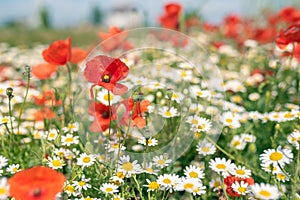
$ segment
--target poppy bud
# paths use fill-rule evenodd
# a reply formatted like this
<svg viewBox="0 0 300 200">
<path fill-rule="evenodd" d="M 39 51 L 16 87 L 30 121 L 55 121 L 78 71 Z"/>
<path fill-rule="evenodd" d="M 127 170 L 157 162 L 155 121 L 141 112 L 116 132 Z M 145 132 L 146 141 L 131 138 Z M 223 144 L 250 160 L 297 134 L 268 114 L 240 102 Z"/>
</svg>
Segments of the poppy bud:
<svg viewBox="0 0 300 200">
<path fill-rule="evenodd" d="M 6 94 L 8 97 L 10 101 L 14 96 L 13 93 L 13 88 L 10 87 L 6 89 Z"/>
</svg>

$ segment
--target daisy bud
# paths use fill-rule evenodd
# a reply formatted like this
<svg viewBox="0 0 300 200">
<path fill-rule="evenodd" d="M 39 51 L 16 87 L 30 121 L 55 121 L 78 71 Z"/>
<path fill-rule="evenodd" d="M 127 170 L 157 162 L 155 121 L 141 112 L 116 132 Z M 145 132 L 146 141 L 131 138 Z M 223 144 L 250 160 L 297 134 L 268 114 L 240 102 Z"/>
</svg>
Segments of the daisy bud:
<svg viewBox="0 0 300 200">
<path fill-rule="evenodd" d="M 10 101 L 14 96 L 13 93 L 13 88 L 10 87 L 6 89 L 6 94 L 8 97 Z"/>
</svg>

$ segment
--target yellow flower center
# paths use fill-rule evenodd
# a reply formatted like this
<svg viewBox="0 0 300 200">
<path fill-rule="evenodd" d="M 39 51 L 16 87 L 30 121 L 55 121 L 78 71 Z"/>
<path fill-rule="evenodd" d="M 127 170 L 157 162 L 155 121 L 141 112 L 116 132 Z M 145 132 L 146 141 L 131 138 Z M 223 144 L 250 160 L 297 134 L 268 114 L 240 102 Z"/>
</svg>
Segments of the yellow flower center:
<svg viewBox="0 0 300 200">
<path fill-rule="evenodd" d="M 187 183 L 184 185 L 184 189 L 191 189 L 195 186 L 191 183 Z"/>
<path fill-rule="evenodd" d="M 277 178 L 281 180 L 283 180 L 287 177 L 283 174 L 277 174 Z"/>
<path fill-rule="evenodd" d="M 146 171 L 150 173 L 152 173 L 154 170 L 151 168 L 147 168 Z"/>
<path fill-rule="evenodd" d="M 111 144 L 111 148 L 116 149 L 118 149 L 119 148 L 119 144 L 117 143 L 113 143 L 115 144 Z"/>
<path fill-rule="evenodd" d="M 210 149 L 207 147 L 202 147 L 202 151 L 207 153 L 207 151 L 208 153 Z"/>
<path fill-rule="evenodd" d="M 198 124 L 198 120 L 194 119 L 192 119 L 191 123 L 195 125 Z"/>
<path fill-rule="evenodd" d="M 88 157 L 84 157 L 83 160 L 84 163 L 89 163 L 91 161 L 90 157 L 86 156 Z"/>
<path fill-rule="evenodd" d="M 226 169 L 226 166 L 223 164 L 218 164 L 217 163 L 216 168 L 221 169 Z"/>
<path fill-rule="evenodd" d="M 234 121 L 230 118 L 227 118 L 225 121 L 228 123 L 232 123 Z"/>
<path fill-rule="evenodd" d="M 113 188 L 107 188 L 104 190 L 108 193 L 112 192 L 113 190 Z"/>
<path fill-rule="evenodd" d="M 170 111 L 166 111 L 165 114 L 165 116 L 170 117 L 172 116 L 172 113 Z"/>
<path fill-rule="evenodd" d="M 237 146 L 241 144 L 241 142 L 239 141 L 234 141 L 233 146 Z"/>
<path fill-rule="evenodd" d="M 199 91 L 196 93 L 198 96 L 202 96 L 203 94 L 203 92 Z"/>
<path fill-rule="evenodd" d="M 66 137 L 65 142 L 73 142 L 73 138 L 71 137 L 67 138 Z"/>
<path fill-rule="evenodd" d="M 75 129 L 76 128 L 75 124 L 71 123 L 73 124 L 68 124 L 68 129 Z"/>
<path fill-rule="evenodd" d="M 148 187 L 151 189 L 158 189 L 159 188 L 159 184 L 156 182 L 152 182 L 148 184 L 150 185 Z"/>
<path fill-rule="evenodd" d="M 173 93 L 172 96 L 173 99 L 176 99 L 180 97 L 175 93 Z"/>
<path fill-rule="evenodd" d="M 285 114 L 284 117 L 285 118 L 292 118 L 294 116 L 289 112 Z"/>
<path fill-rule="evenodd" d="M 62 164 L 60 160 L 53 160 L 52 163 L 53 166 L 56 167 L 62 166 Z"/>
<path fill-rule="evenodd" d="M 18 168 L 15 167 L 11 170 L 15 173 L 18 171 Z"/>
<path fill-rule="evenodd" d="M 69 192 L 74 193 L 75 191 L 74 187 L 71 185 L 69 185 L 65 187 L 65 190 Z"/>
<path fill-rule="evenodd" d="M 271 193 L 270 192 L 265 190 L 261 190 L 259 193 L 260 195 L 266 197 L 270 197 L 271 195 Z"/>
<path fill-rule="evenodd" d="M 161 165 L 165 164 L 165 160 L 161 159 L 162 160 L 158 160 L 157 162 L 160 166 Z"/>
<path fill-rule="evenodd" d="M 172 183 L 171 182 L 171 180 L 167 178 L 163 180 L 163 183 L 168 184 Z"/>
<path fill-rule="evenodd" d="M 189 176 L 193 178 L 197 178 L 198 177 L 198 173 L 193 171 L 189 173 Z"/>
<path fill-rule="evenodd" d="M 133 166 L 131 162 L 127 162 L 123 164 L 122 167 L 125 171 L 132 171 L 133 170 Z"/>
<path fill-rule="evenodd" d="M 198 124 L 198 129 L 203 129 L 207 126 L 204 124 L 200 124 L 199 126 Z"/>
<path fill-rule="evenodd" d="M 50 133 L 49 136 L 51 138 L 55 137 L 56 134 L 54 133 Z"/>
<path fill-rule="evenodd" d="M 113 99 L 113 95 L 111 94 L 105 94 L 104 97 L 103 97 L 105 101 L 111 101 Z"/>
<path fill-rule="evenodd" d="M 81 185 L 81 187 L 85 185 L 87 183 L 83 181 L 81 181 L 77 184 L 79 184 L 80 187 Z"/>
<path fill-rule="evenodd" d="M 236 174 L 243 175 L 245 175 L 245 171 L 241 169 L 237 169 L 236 172 Z"/>
<path fill-rule="evenodd" d="M 240 193 L 245 193 L 246 192 L 246 188 L 242 187 L 239 187 L 238 190 Z"/>
<path fill-rule="evenodd" d="M 216 181 L 213 186 L 215 188 L 217 188 L 221 186 L 221 183 L 218 181 Z"/>
<path fill-rule="evenodd" d="M 9 118 L 2 118 L 2 123 L 8 123 L 9 122 Z"/>
<path fill-rule="evenodd" d="M 7 192 L 6 188 L 2 187 L 0 187 L 0 195 L 5 195 Z"/>
<path fill-rule="evenodd" d="M 278 161 L 282 159 L 283 158 L 283 154 L 279 152 L 275 152 L 270 155 L 270 159 L 273 161 Z"/>
</svg>

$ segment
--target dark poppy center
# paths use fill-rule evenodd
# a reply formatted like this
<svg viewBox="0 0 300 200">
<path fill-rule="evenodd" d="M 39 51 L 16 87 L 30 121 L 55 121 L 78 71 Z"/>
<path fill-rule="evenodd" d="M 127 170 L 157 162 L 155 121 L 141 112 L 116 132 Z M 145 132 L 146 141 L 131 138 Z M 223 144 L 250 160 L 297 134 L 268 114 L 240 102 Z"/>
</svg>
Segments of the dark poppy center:
<svg viewBox="0 0 300 200">
<path fill-rule="evenodd" d="M 111 79 L 110 75 L 107 74 L 102 77 L 102 81 L 106 83 L 109 83 Z"/>
<path fill-rule="evenodd" d="M 36 188 L 33 190 L 33 196 L 36 197 L 40 197 L 42 193 L 41 190 L 42 189 Z"/>
<path fill-rule="evenodd" d="M 106 119 L 109 118 L 109 112 L 107 111 L 103 111 L 101 115 L 103 116 L 101 117 Z"/>
</svg>

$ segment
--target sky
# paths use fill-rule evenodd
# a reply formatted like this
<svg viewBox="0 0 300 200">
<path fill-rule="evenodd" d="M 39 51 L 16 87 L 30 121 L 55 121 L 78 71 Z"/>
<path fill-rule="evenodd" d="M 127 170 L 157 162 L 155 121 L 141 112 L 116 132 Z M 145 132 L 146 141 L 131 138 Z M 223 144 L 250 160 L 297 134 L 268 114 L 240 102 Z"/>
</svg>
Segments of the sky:
<svg viewBox="0 0 300 200">
<path fill-rule="evenodd" d="M 6 22 L 14 20 L 21 20 L 25 21 L 32 26 L 36 26 L 38 22 L 38 18 L 37 18 L 40 8 L 45 6 L 50 10 L 52 24 L 56 27 L 65 27 L 74 26 L 78 24 L 87 22 L 91 12 L 92 5 L 98 5 L 104 13 L 109 13 L 110 10 L 117 5 L 124 4 L 131 4 L 144 11 L 149 19 L 150 25 L 154 25 L 158 17 L 163 11 L 163 5 L 168 2 L 180 2 L 183 6 L 185 10 L 191 10 L 195 9 L 208 21 L 212 23 L 219 23 L 226 14 L 233 13 L 244 15 L 252 15 L 257 14 L 260 9 L 266 6 L 270 6 L 274 9 L 277 10 L 285 5 L 288 5 L 294 3 L 300 4 L 297 0 L 0 0 L 0 25 L 2 25 Z"/>
</svg>

